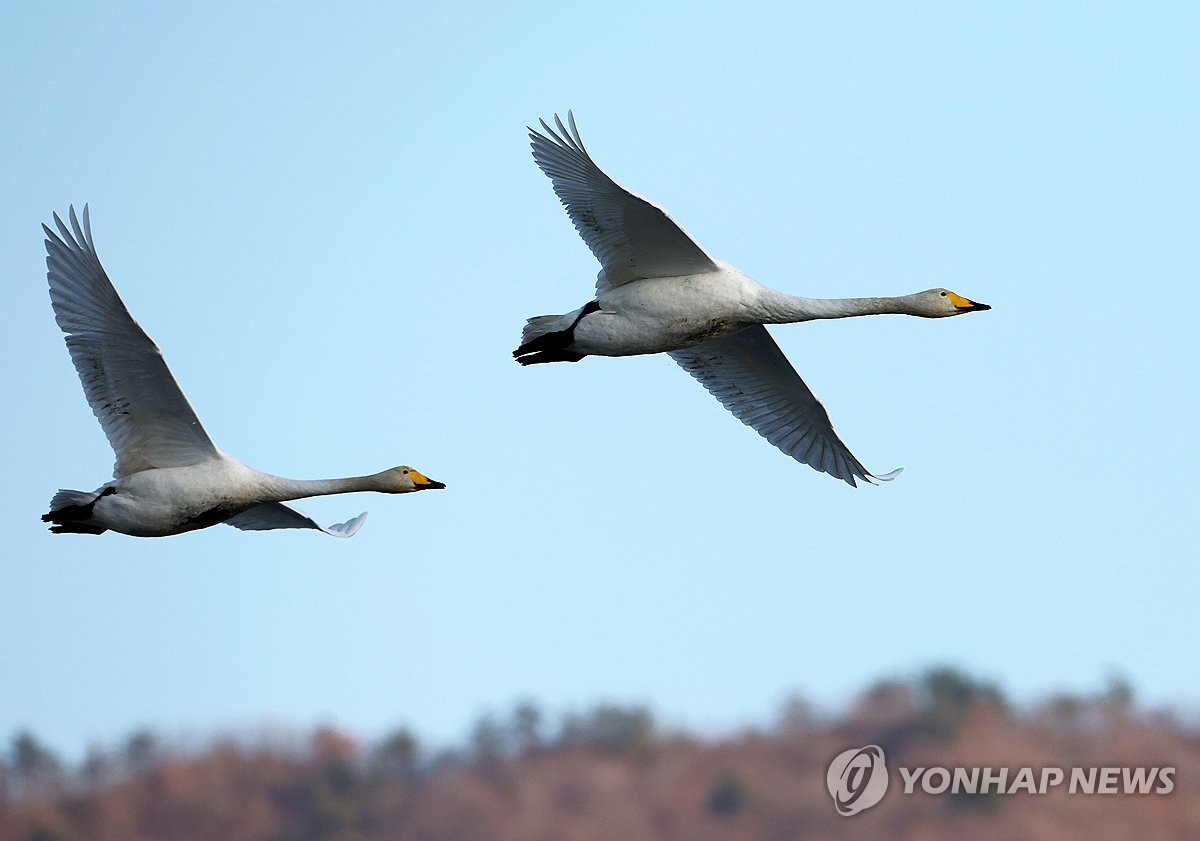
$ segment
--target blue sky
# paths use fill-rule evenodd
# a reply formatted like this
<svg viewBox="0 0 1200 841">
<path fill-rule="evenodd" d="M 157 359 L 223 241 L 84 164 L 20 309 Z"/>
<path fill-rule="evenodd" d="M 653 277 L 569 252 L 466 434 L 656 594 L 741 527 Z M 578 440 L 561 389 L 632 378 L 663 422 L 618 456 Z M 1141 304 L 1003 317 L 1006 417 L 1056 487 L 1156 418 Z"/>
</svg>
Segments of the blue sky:
<svg viewBox="0 0 1200 841">
<path fill-rule="evenodd" d="M 6 113 L 0 181 L 0 256 L 10 295 L 0 349 L 8 404 L 0 522 L 9 543 L 0 564 L 0 738 L 26 726 L 69 755 L 147 724 L 169 733 L 332 723 L 371 737 L 403 724 L 438 742 L 458 741 L 478 714 L 533 697 L 553 713 L 603 700 L 648 704 L 668 722 L 712 732 L 768 721 L 790 691 L 833 707 L 873 680 L 948 662 L 1000 683 L 1019 699 L 1098 688 L 1119 672 L 1149 704 L 1197 705 L 1197 619 L 1195 298 L 1200 67 L 1193 44 L 1200 16 L 1193 4 L 864 4 L 821 6 L 654 4 L 476 6 L 65 4 L 0 12 L 0 66 Z M 772 287 L 807 296 L 891 295 L 943 285 L 995 309 L 946 321 L 881 317 L 773 329 L 854 453 L 874 472 L 907 468 L 892 485 L 855 490 L 789 460 L 739 423 L 664 356 L 520 368 L 510 358 L 526 316 L 574 309 L 589 299 L 597 266 L 530 157 L 524 126 L 571 108 L 595 160 L 620 183 L 661 204 L 709 251 Z M 129 308 L 156 341 L 217 445 L 258 469 L 305 479 L 361 473 L 407 462 L 449 486 L 443 493 L 306 500 L 298 506 L 326 523 L 372 512 L 354 540 L 219 528 L 163 540 L 50 536 L 38 519 L 55 488 L 100 486 L 114 459 L 86 404 L 49 307 L 40 223 L 88 201 L 99 255 Z"/>
</svg>

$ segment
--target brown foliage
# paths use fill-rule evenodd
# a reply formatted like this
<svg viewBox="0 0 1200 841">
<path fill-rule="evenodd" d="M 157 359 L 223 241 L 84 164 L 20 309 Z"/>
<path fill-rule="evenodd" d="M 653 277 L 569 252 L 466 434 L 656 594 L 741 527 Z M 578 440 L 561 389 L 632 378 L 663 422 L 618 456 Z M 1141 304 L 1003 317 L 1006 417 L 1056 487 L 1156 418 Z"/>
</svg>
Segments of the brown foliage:
<svg viewBox="0 0 1200 841">
<path fill-rule="evenodd" d="M 1020 717 L 1006 708 L 998 693 L 950 674 L 932 675 L 924 684 L 876 686 L 844 720 L 822 724 L 790 712 L 775 731 L 707 742 L 661 736 L 644 710 L 605 706 L 572 721 L 556 741 L 517 735 L 503 751 L 494 740 L 476 758 L 419 761 L 414 737 L 402 731 L 372 753 L 340 732 L 323 728 L 301 749 L 225 743 L 190 756 L 162 755 L 101 778 L 65 778 L 24 791 L 0 785 L 0 841 L 333 841 L 501 839 L 508 841 L 674 841 L 782 841 L 801 838 L 996 839 L 1188 839 L 1200 836 L 1200 743 L 1195 734 L 1169 720 L 1101 699 L 1059 699 Z M 1069 795 L 1063 786 L 1049 794 L 969 795 L 902 794 L 896 767 L 1009 767 L 1174 766 L 1176 789 L 1170 794 Z M 883 744 L 892 770 L 891 788 L 880 804 L 850 819 L 837 816 L 824 783 L 828 763 L 840 751 L 868 743 Z"/>
</svg>

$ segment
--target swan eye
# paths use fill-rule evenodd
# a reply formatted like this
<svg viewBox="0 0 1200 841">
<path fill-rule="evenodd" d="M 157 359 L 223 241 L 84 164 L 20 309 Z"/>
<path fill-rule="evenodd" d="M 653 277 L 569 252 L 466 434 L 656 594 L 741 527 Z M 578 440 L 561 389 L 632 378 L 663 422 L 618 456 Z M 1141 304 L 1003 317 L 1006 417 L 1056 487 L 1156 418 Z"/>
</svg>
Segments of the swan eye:
<svg viewBox="0 0 1200 841">
<path fill-rule="evenodd" d="M 408 475 L 409 474 L 409 470 L 407 469 L 405 469 L 402 471 L 404 475 Z"/>
<path fill-rule="evenodd" d="M 939 294 L 943 297 L 946 297 L 947 293 L 944 291 L 943 291 Z"/>
</svg>

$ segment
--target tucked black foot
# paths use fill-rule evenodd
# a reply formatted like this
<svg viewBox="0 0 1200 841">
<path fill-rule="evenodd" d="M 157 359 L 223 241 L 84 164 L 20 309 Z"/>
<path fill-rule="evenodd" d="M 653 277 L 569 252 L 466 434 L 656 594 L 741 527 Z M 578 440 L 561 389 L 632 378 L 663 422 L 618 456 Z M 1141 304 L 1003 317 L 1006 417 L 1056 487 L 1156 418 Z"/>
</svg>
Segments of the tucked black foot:
<svg viewBox="0 0 1200 841">
<path fill-rule="evenodd" d="M 68 533 L 88 534 L 99 535 L 105 533 L 107 529 L 102 527 L 80 522 L 66 522 L 56 524 L 51 527 L 50 531 L 57 534 Z"/>
<path fill-rule="evenodd" d="M 63 522 L 84 520 L 90 517 L 95 503 L 94 501 L 85 505 L 71 505 L 51 511 L 51 512 L 41 515 L 41 521 L 46 522 L 62 523 Z"/>
<path fill-rule="evenodd" d="M 516 358 L 518 362 L 524 366 L 535 364 L 555 362 L 579 362 L 584 355 L 572 351 L 557 349 L 536 352 Z"/>
</svg>

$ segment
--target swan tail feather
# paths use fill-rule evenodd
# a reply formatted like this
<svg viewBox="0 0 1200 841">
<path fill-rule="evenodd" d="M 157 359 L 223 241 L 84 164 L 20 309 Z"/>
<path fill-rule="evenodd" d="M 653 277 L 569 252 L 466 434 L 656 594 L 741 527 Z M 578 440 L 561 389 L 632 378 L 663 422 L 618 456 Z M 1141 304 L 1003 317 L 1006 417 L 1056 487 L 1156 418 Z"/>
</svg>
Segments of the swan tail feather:
<svg viewBox="0 0 1200 841">
<path fill-rule="evenodd" d="M 523 329 L 521 341 L 523 346 L 548 333 L 558 329 L 558 324 L 564 316 L 560 315 L 543 315 L 529 318 Z"/>
<path fill-rule="evenodd" d="M 99 498 L 99 494 L 95 492 L 87 492 L 65 489 L 60 489 L 53 497 L 50 503 L 50 513 L 43 516 L 44 521 L 66 509 L 89 507 Z"/>
</svg>

